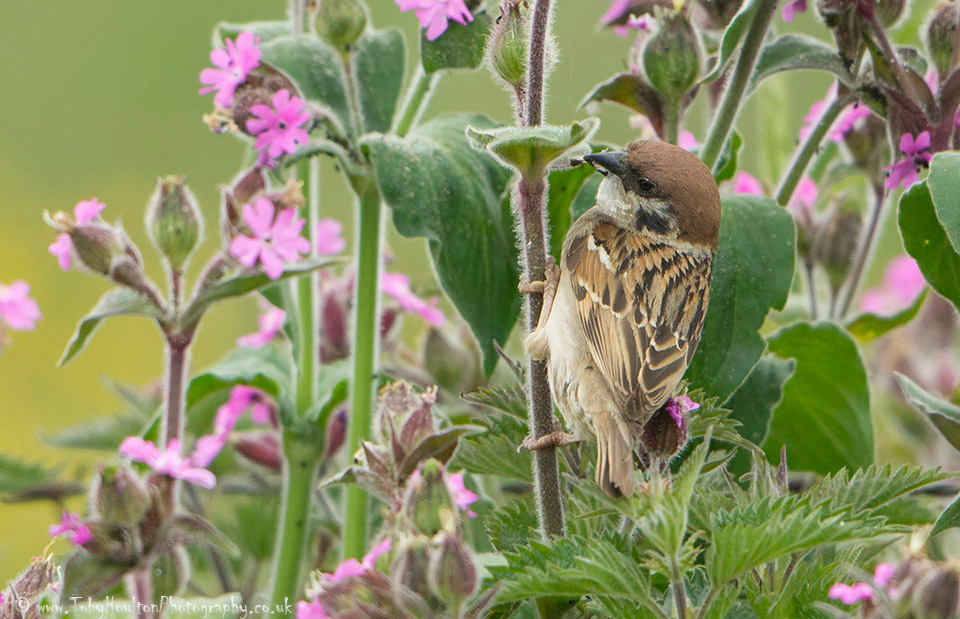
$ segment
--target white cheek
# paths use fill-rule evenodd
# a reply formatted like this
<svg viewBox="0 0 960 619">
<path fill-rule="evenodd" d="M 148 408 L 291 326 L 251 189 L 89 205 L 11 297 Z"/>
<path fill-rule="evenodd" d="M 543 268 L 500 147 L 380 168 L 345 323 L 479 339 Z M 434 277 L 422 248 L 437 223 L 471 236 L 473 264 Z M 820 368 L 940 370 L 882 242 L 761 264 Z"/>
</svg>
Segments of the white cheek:
<svg viewBox="0 0 960 619">
<path fill-rule="evenodd" d="M 608 174 L 599 185 L 597 196 L 597 205 L 601 211 L 611 216 L 618 221 L 625 220 L 629 221 L 632 214 L 631 201 L 628 197 L 625 191 L 621 180 L 613 174 Z"/>
</svg>

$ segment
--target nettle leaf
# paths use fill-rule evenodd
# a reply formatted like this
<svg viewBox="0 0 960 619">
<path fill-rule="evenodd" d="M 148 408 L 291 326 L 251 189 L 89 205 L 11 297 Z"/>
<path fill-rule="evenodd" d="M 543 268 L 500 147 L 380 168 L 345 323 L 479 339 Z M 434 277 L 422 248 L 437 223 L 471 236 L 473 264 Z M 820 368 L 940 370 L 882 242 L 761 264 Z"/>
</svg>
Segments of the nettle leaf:
<svg viewBox="0 0 960 619">
<path fill-rule="evenodd" d="M 903 194 L 900 200 L 898 218 L 902 239 L 907 253 L 916 260 L 921 272 L 928 283 L 940 294 L 952 302 L 955 306 L 960 307 L 960 257 L 951 244 L 946 232 L 937 215 L 927 182 L 914 184 L 911 189 Z"/>
<path fill-rule="evenodd" d="M 960 194 L 960 153 L 943 152 L 935 154 L 930 163 L 930 171 L 927 181 L 937 217 L 949 239 L 954 252 L 960 253 L 960 211 L 957 207 Z"/>
<path fill-rule="evenodd" d="M 391 127 L 403 81 L 405 53 L 403 35 L 395 29 L 368 32 L 356 42 L 351 58 L 353 65 L 353 71 L 357 81 L 357 92 L 364 132 L 387 132 Z"/>
<path fill-rule="evenodd" d="M 540 539 L 537 530 L 538 525 L 536 513 L 523 504 L 516 504 L 502 507 L 491 512 L 486 518 L 484 522 L 485 529 L 492 545 L 500 552 L 512 552 L 519 548 L 527 546 L 530 539 Z"/>
<path fill-rule="evenodd" d="M 522 385 L 515 382 L 508 385 L 491 385 L 479 388 L 477 391 L 462 395 L 464 400 L 470 403 L 491 408 L 508 414 L 525 423 L 528 417 L 526 399 Z"/>
<path fill-rule="evenodd" d="M 302 96 L 332 113 L 340 127 L 349 128 L 353 126 L 353 121 L 346 86 L 347 81 L 340 55 L 336 50 L 315 36 L 282 36 L 261 45 L 262 61 L 284 72 L 297 86 Z"/>
<path fill-rule="evenodd" d="M 572 215 L 572 206 L 587 181 L 596 172 L 592 165 L 580 165 L 574 167 L 552 171 L 549 175 L 549 184 L 547 200 L 547 209 L 549 214 L 550 234 L 550 253 L 559 263 L 561 255 L 562 246 L 568 230 L 576 217 Z"/>
<path fill-rule="evenodd" d="M 778 459 L 781 446 L 786 445 L 791 469 L 828 474 L 845 467 L 852 469 L 865 468 L 873 462 L 873 431 L 870 413 L 870 397 L 866 371 L 855 342 L 844 330 L 832 323 L 821 322 L 816 324 L 800 323 L 781 329 L 769 338 L 770 351 L 783 359 L 796 359 L 796 370 L 784 389 L 783 400 L 775 410 L 769 436 L 763 446 L 771 460 Z"/>
<path fill-rule="evenodd" d="M 544 126 L 532 128 L 505 127 L 499 128 L 482 128 L 468 127 L 465 133 L 476 150 L 488 150 L 505 166 L 518 170 L 524 178 L 539 178 L 552 162 L 561 158 L 589 153 L 589 147 L 586 143 L 596 131 L 599 126 L 599 119 L 592 117 L 568 126 Z"/>
<path fill-rule="evenodd" d="M 700 83 L 706 83 L 714 81 L 719 78 L 729 62 L 752 21 L 760 0 L 746 0 L 727 26 L 722 37 L 716 58 L 710 72 L 702 78 Z"/>
<path fill-rule="evenodd" d="M 463 25 L 451 20 L 442 36 L 433 41 L 427 40 L 425 30 L 421 31 L 421 60 L 423 68 L 428 74 L 445 69 L 476 69 L 482 63 L 488 35 L 492 20 L 485 10 L 473 15 L 473 21 Z"/>
<path fill-rule="evenodd" d="M 831 72 L 848 84 L 851 80 L 851 76 L 836 50 L 813 38 L 804 35 L 788 34 L 765 46 L 761 50 L 751 77 L 748 91 L 753 91 L 765 78 L 780 72 L 799 69 L 817 69 Z"/>
<path fill-rule="evenodd" d="M 929 538 L 952 528 L 960 527 L 960 497 L 958 497 L 943 511 L 937 519 L 932 529 L 929 534 Z"/>
<path fill-rule="evenodd" d="M 874 464 L 867 468 L 855 471 L 852 475 L 846 468 L 819 481 L 804 495 L 812 505 L 825 505 L 832 514 L 848 513 L 856 517 L 872 516 L 894 501 L 924 487 L 949 479 L 952 475 L 938 470 L 909 465 L 903 465 L 895 469 L 892 465 Z"/>
<path fill-rule="evenodd" d="M 454 468 L 462 468 L 473 474 L 490 474 L 517 480 L 526 483 L 532 483 L 531 459 L 528 454 L 518 452 L 517 448 L 528 434 L 527 424 L 522 420 L 506 414 L 495 414 L 473 419 L 487 428 L 485 432 L 468 437 L 462 440 L 454 462 Z"/>
<path fill-rule="evenodd" d="M 339 264 L 343 262 L 343 258 L 331 257 L 306 259 L 300 262 L 285 265 L 284 270 L 278 279 L 270 279 L 268 275 L 261 271 L 243 271 L 238 275 L 221 280 L 204 290 L 194 298 L 184 312 L 182 321 L 186 326 L 196 323 L 211 305 L 222 300 L 241 296 L 253 291 L 273 285 L 282 280 Z"/>
<path fill-rule="evenodd" d="M 427 237 L 438 280 L 477 338 L 484 353 L 484 366 L 488 375 L 499 360 L 493 342 L 505 343 L 519 315 L 520 303 L 516 247 L 509 211 L 503 207 L 511 174 L 491 157 L 471 148 L 464 134 L 466 126 L 489 128 L 495 124 L 482 115 L 449 115 L 420 125 L 404 138 L 376 134 L 364 139 L 384 201 L 392 208 L 394 225 L 405 237 Z"/>
<path fill-rule="evenodd" d="M 911 305 L 897 313 L 887 316 L 883 316 L 871 313 L 862 314 L 851 320 L 846 326 L 847 330 L 860 342 L 869 342 L 897 328 L 906 324 L 915 318 L 927 297 L 928 289 L 924 290 Z"/>
<path fill-rule="evenodd" d="M 125 412 L 113 416 L 95 418 L 76 425 L 64 428 L 43 437 L 43 441 L 49 445 L 62 448 L 99 450 L 106 451 L 115 451 L 124 438 L 135 435 L 139 435 L 150 416 L 135 412 Z"/>
<path fill-rule="evenodd" d="M 94 334 L 102 321 L 110 317 L 127 315 L 132 316 L 143 316 L 159 320 L 163 319 L 162 312 L 144 296 L 127 288 L 116 288 L 107 292 L 90 312 L 81 319 L 62 357 L 58 363 L 58 367 L 63 367 L 84 350 L 90 337 Z"/>
<path fill-rule="evenodd" d="M 724 401 L 737 389 L 763 354 L 765 344 L 758 331 L 771 308 L 778 310 L 784 308 L 794 275 L 796 234 L 792 216 L 771 199 L 755 196 L 737 195 L 723 199 L 718 251 L 714 259 L 710 301 L 699 346 L 686 375 L 691 384 Z"/>
<path fill-rule="evenodd" d="M 905 375 L 896 373 L 899 384 L 909 402 L 915 406 L 920 412 L 924 413 L 933 424 L 954 448 L 960 450 L 960 408 L 949 402 L 925 390 Z"/>
<path fill-rule="evenodd" d="M 580 108 L 593 101 L 607 101 L 618 104 L 647 117 L 658 134 L 662 133 L 664 121 L 664 112 L 662 99 L 658 92 L 638 75 L 631 73 L 622 73 L 614 76 L 607 81 L 598 85 L 580 104 Z"/>
<path fill-rule="evenodd" d="M 20 458 L 8 455 L 0 454 L 0 493 L 13 493 L 52 482 L 57 478 L 58 470 L 38 463 L 30 463 Z"/>
<path fill-rule="evenodd" d="M 289 35 L 290 31 L 290 20 L 281 21 L 262 21 L 242 23 L 221 22 L 215 26 L 213 36 L 213 47 L 222 47 L 226 38 L 235 39 L 242 31 L 249 31 L 261 39 L 259 44 L 263 45 L 279 37 Z"/>
</svg>

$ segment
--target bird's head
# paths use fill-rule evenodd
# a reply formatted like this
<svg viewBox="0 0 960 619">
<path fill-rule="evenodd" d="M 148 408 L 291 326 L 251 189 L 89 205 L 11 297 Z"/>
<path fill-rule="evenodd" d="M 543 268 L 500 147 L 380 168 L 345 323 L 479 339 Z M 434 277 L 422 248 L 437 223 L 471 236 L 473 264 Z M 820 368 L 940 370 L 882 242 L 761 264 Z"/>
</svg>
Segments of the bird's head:
<svg viewBox="0 0 960 619">
<path fill-rule="evenodd" d="M 607 152 L 588 155 L 582 158 L 605 176 L 598 191 L 597 208 L 621 228 L 631 229 L 715 250 L 717 246 L 720 217 L 720 199 L 716 183 L 708 168 L 692 153 L 665 142 L 655 141 L 635 141 L 622 152 Z"/>
</svg>

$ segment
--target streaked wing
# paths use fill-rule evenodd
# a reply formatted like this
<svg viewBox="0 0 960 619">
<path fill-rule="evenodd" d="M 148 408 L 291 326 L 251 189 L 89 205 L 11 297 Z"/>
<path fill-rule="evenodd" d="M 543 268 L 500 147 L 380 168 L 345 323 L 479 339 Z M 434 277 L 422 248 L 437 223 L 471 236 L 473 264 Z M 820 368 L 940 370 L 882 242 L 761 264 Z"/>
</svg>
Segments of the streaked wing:
<svg viewBox="0 0 960 619">
<path fill-rule="evenodd" d="M 639 234 L 629 233 L 603 220 L 593 225 L 588 219 L 572 230 L 564 247 L 564 271 L 569 272 L 581 320 L 594 361 L 609 384 L 626 420 L 641 424 L 670 397 L 689 364 L 698 343 L 707 306 L 712 262 L 707 254 L 695 255 Z"/>
</svg>

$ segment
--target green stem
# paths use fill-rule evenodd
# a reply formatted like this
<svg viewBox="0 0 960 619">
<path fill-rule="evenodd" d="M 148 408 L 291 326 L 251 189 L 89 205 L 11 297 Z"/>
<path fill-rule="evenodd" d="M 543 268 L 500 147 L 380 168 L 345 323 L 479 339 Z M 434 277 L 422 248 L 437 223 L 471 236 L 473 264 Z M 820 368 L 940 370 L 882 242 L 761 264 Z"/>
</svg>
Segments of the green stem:
<svg viewBox="0 0 960 619">
<path fill-rule="evenodd" d="M 853 100 L 854 94 L 836 97 L 832 100 L 803 143 L 796 151 L 787 171 L 783 177 L 777 190 L 775 198 L 781 206 L 786 206 L 805 172 L 810 162 L 818 150 L 822 141 L 843 109 Z"/>
<path fill-rule="evenodd" d="M 866 21 L 881 51 L 892 68 L 894 75 L 902 92 L 914 102 L 922 109 L 924 107 L 921 99 L 918 94 L 891 44 L 883 27 L 875 13 Z"/>
<path fill-rule="evenodd" d="M 709 610 L 718 591 L 718 589 L 714 586 L 709 590 L 708 594 L 705 599 L 697 614 L 697 619 L 705 619 Z"/>
<path fill-rule="evenodd" d="M 859 285 L 878 230 L 884 205 L 886 201 L 886 192 L 882 184 L 875 184 L 874 189 L 874 204 L 870 213 L 866 229 L 861 237 L 850 273 L 844 286 L 843 296 L 833 317 L 842 320 L 848 312 L 853 298 Z"/>
<path fill-rule="evenodd" d="M 299 318 L 299 368 L 297 390 L 297 410 L 301 416 L 305 415 L 316 401 L 317 367 L 319 353 L 317 312 L 319 292 L 319 280 L 315 274 L 310 273 L 300 277 L 297 281 L 297 298 Z M 311 245 L 311 256 L 316 256 L 315 226 L 319 218 L 319 163 L 314 157 L 300 163 L 300 177 L 306 181 L 308 198 L 306 212 L 306 235 Z"/>
<path fill-rule="evenodd" d="M 678 100 L 671 102 L 667 102 L 665 106 L 665 120 L 664 124 L 665 140 L 671 144 L 677 145 L 678 140 L 680 119 L 679 114 L 680 102 Z"/>
<path fill-rule="evenodd" d="M 442 73 L 438 72 L 427 75 L 419 61 L 416 66 L 416 72 L 414 77 L 411 81 L 403 102 L 393 133 L 399 137 L 404 137 L 419 120 L 423 113 L 429 100 L 430 93 L 435 90 L 436 85 Z"/>
<path fill-rule="evenodd" d="M 303 558 L 311 498 L 320 459 L 316 445 L 285 428 L 283 435 L 284 467 L 281 521 L 278 536 L 271 602 L 271 608 L 282 607 L 286 604 L 293 604 L 296 599 L 300 568 Z"/>
<path fill-rule="evenodd" d="M 728 138 L 740 109 L 741 103 L 751 76 L 771 20 L 775 12 L 778 0 L 760 0 L 742 47 L 738 60 L 713 121 L 711 128 L 700 155 L 701 159 L 710 169 L 714 169 L 720 154 Z"/>
<path fill-rule="evenodd" d="M 358 209 L 357 272 L 354 323 L 354 350 L 350 400 L 350 414 L 348 436 L 348 453 L 353 454 L 370 435 L 375 374 L 379 334 L 379 285 L 382 250 L 382 211 L 379 191 L 367 181 L 358 181 Z M 366 544 L 366 534 L 368 499 L 366 492 L 357 485 L 347 487 L 344 526 L 343 554 L 345 558 L 358 558 L 363 555 Z"/>
<path fill-rule="evenodd" d="M 675 563 L 672 567 L 672 574 L 671 583 L 674 594 L 678 619 L 685 619 L 686 615 L 686 604 L 687 602 L 684 587 L 683 579 L 678 567 Z"/>
</svg>

